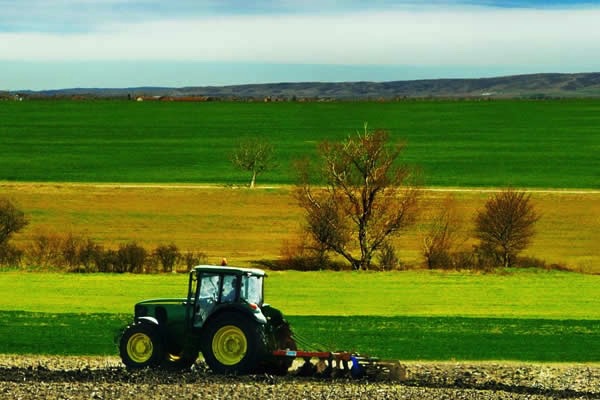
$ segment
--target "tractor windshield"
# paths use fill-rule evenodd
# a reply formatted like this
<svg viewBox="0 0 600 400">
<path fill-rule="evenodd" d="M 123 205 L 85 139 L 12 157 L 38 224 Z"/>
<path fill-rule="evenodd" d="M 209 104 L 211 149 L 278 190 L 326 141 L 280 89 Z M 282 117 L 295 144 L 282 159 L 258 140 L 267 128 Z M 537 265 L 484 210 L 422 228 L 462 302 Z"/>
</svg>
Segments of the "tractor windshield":
<svg viewBox="0 0 600 400">
<path fill-rule="evenodd" d="M 253 303 L 262 306 L 263 298 L 263 277 L 259 276 L 251 275 L 245 275 L 242 277 L 242 281 L 240 297 L 245 300 L 249 303 Z"/>
</svg>

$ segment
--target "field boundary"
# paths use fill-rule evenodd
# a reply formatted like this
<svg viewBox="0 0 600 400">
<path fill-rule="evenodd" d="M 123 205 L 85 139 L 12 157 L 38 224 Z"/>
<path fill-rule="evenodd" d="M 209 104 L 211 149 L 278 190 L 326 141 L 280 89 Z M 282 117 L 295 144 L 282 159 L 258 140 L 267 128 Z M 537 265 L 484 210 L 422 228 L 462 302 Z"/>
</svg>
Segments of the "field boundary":
<svg viewBox="0 0 600 400">
<path fill-rule="evenodd" d="M 120 183 L 104 183 L 70 182 L 20 182 L 0 181 L 0 187 L 32 187 L 36 186 L 45 187 L 84 187 L 114 189 L 212 189 L 250 189 L 246 186 L 242 185 L 208 184 L 148 183 L 138 183 L 134 182 Z M 470 187 L 424 187 L 420 190 L 433 193 L 437 192 L 446 193 L 458 192 L 469 193 L 497 193 L 506 189 L 498 187 L 484 187 L 480 188 Z M 515 188 L 529 193 L 552 194 L 600 194 L 600 190 L 595 189 L 557 188 L 540 189 L 534 188 Z M 253 190 L 266 190 L 289 189 L 293 188 L 293 185 L 262 185 L 258 184 Z"/>
</svg>

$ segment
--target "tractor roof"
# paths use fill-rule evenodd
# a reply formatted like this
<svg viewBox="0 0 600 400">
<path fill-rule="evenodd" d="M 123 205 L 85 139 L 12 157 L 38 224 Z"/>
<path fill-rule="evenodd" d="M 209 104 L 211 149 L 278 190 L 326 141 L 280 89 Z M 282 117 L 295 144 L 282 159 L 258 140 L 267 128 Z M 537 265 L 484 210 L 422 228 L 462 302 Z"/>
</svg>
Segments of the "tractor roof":
<svg viewBox="0 0 600 400">
<path fill-rule="evenodd" d="M 222 273 L 226 274 L 247 275 L 264 276 L 266 275 L 264 271 L 259 269 L 244 268 L 236 267 L 225 266 L 207 265 L 199 265 L 193 268 L 195 269 L 196 273 L 203 272 Z"/>
</svg>

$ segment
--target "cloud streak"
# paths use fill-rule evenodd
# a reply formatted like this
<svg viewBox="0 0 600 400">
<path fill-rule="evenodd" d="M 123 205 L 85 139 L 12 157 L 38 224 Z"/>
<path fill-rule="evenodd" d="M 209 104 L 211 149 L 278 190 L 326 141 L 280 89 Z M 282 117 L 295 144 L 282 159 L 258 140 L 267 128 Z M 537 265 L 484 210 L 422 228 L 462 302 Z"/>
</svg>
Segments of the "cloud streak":
<svg viewBox="0 0 600 400">
<path fill-rule="evenodd" d="M 600 18 L 600 8 L 562 10 L 494 9 L 477 7 L 441 9 L 411 10 L 387 12 L 355 12 L 330 15 L 232 16 L 215 16 L 208 18 L 170 19 L 125 23 L 106 24 L 98 31 L 66 34 L 18 32 L 0 33 L 0 59 L 38 61 L 155 60 L 297 63 L 303 64 L 392 65 L 454 65 L 559 64 L 582 59 L 600 65 L 600 30 L 596 27 Z"/>
<path fill-rule="evenodd" d="M 226 16 L 334 15 L 342 13 L 360 13 L 387 12 L 458 7 L 477 7 L 513 9 L 568 9 L 598 6 L 598 0 L 431 0 L 427 2 L 415 0 L 345 0 L 341 2 L 337 0 L 280 0 L 258 1 L 236 0 L 175 0 L 171 1 L 155 0 L 0 0 L 0 32 L 28 32 L 51 33 L 90 32 L 103 29 L 105 24 L 120 23 L 137 23 L 164 19 L 203 18 Z"/>
<path fill-rule="evenodd" d="M 433 0 L 426 3 L 414 0 L 345 0 L 272 0 L 257 2 L 240 0 L 0 0 L 0 89 L 47 88 L 82 86 L 120 87 L 134 85 L 195 85 L 285 81 L 386 80 L 456 77 L 476 77 L 537 72 L 579 72 L 600 70 L 600 0 Z"/>
</svg>

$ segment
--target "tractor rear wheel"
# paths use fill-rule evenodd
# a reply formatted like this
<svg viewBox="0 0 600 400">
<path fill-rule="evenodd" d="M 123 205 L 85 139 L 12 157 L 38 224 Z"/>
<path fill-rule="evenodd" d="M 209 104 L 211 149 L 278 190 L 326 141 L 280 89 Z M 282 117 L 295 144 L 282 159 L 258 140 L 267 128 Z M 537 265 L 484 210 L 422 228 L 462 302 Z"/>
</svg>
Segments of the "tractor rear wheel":
<svg viewBox="0 0 600 400">
<path fill-rule="evenodd" d="M 228 312 L 218 316 L 214 320 L 209 322 L 202 340 L 202 351 L 205 361 L 213 372 L 219 374 L 247 374 L 256 370 L 265 358 L 266 348 L 266 343 L 264 331 L 264 326 L 240 314 Z"/>
<path fill-rule="evenodd" d="M 128 369 L 139 369 L 147 367 L 155 367 L 159 365 L 164 358 L 164 353 L 162 341 L 158 327 L 149 323 L 139 322 L 126 328 L 120 340 L 120 355 L 123 362 Z"/>
</svg>

